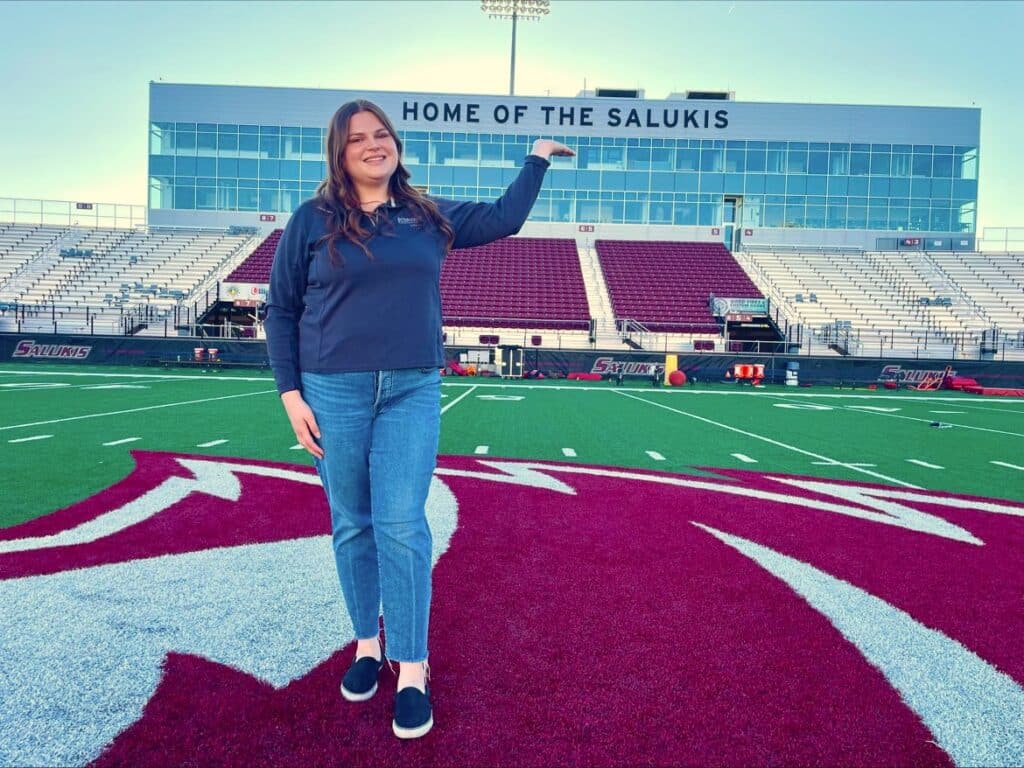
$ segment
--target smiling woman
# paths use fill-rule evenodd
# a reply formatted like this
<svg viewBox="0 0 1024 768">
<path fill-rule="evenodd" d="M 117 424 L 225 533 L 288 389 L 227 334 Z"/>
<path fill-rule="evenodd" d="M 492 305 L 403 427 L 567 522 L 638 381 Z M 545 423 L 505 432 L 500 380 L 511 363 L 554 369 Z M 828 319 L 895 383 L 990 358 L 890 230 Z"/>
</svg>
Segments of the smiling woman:
<svg viewBox="0 0 1024 768">
<path fill-rule="evenodd" d="M 314 198 L 299 206 L 282 235 L 272 266 L 266 320 L 268 351 L 282 401 L 297 439 L 313 456 L 331 509 L 335 561 L 357 641 L 355 660 L 341 682 L 342 697 L 356 703 L 373 697 L 384 658 L 380 642 L 380 607 L 383 602 L 388 657 L 400 663 L 393 732 L 403 739 L 424 736 L 434 725 L 427 682 L 427 642 L 431 597 L 432 535 L 425 516 L 426 499 L 436 461 L 440 427 L 440 368 L 444 363 L 440 292 L 440 267 L 450 248 L 482 245 L 519 231 L 538 195 L 551 155 L 572 156 L 570 148 L 551 140 L 537 139 L 518 176 L 496 203 L 457 202 L 427 196 L 409 183 L 410 175 L 401 162 L 403 145 L 387 114 L 374 103 L 359 98 L 342 105 L 329 122 L 326 149 L 327 173 Z"/>
</svg>

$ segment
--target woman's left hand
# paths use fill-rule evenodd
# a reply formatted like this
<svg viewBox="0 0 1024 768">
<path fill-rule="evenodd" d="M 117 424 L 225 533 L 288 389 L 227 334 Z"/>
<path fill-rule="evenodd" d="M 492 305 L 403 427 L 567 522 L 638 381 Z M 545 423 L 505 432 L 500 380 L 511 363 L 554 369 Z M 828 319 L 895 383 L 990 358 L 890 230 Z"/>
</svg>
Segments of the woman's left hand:
<svg viewBox="0 0 1024 768">
<path fill-rule="evenodd" d="M 568 157 L 576 155 L 574 150 L 564 144 L 548 139 L 539 139 L 534 142 L 531 154 L 544 158 L 545 160 L 549 159 L 551 155 Z"/>
</svg>

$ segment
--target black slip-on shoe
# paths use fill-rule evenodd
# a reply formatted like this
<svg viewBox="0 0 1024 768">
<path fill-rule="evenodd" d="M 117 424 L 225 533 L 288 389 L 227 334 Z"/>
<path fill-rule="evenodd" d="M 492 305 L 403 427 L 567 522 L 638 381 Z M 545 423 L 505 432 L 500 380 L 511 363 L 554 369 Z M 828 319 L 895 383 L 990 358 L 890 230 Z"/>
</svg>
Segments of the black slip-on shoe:
<svg viewBox="0 0 1024 768">
<path fill-rule="evenodd" d="M 360 702 L 365 701 L 373 697 L 377 690 L 379 673 L 384 663 L 383 653 L 380 661 L 369 656 L 360 658 L 354 661 L 344 676 L 341 685 L 341 693 L 346 700 L 353 702 Z"/>
<path fill-rule="evenodd" d="M 432 710 L 429 695 L 429 686 L 425 686 L 425 693 L 414 686 L 407 686 L 397 692 L 395 700 L 393 727 L 394 734 L 401 739 L 413 739 L 422 737 L 430 731 L 433 725 Z"/>
</svg>

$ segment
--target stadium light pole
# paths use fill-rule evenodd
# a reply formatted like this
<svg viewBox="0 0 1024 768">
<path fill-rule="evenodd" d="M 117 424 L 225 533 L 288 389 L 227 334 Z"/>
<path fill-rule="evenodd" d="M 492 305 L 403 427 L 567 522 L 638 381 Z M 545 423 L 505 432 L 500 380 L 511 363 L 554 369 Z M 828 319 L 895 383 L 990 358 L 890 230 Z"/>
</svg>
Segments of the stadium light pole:
<svg viewBox="0 0 1024 768">
<path fill-rule="evenodd" d="M 490 18 L 511 19 L 512 23 L 512 33 L 509 95 L 514 95 L 516 36 L 517 20 L 538 20 L 550 12 L 550 0 L 481 0 L 481 10 L 489 14 Z"/>
</svg>

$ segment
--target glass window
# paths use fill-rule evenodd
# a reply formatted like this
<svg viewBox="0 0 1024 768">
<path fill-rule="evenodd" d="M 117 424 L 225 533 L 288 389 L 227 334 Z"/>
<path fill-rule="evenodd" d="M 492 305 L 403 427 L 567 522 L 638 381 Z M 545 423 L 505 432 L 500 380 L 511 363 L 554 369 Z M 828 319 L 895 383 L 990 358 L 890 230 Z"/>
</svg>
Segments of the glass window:
<svg viewBox="0 0 1024 768">
<path fill-rule="evenodd" d="M 879 229 L 881 230 L 888 229 L 888 206 L 884 201 L 880 203 L 872 203 L 868 209 L 868 222 L 867 227 L 870 229 Z"/>
<path fill-rule="evenodd" d="M 258 161 L 254 159 L 238 159 L 238 174 L 239 178 L 255 179 L 258 178 Z"/>
<path fill-rule="evenodd" d="M 259 177 L 262 179 L 280 179 L 280 168 L 278 160 L 259 160 Z"/>
<path fill-rule="evenodd" d="M 198 153 L 210 155 L 216 153 L 218 144 L 218 135 L 214 133 L 201 132 L 197 134 L 197 145 Z"/>
<path fill-rule="evenodd" d="M 698 210 L 698 224 L 702 226 L 715 226 L 722 224 L 722 207 L 720 203 L 700 203 Z"/>
<path fill-rule="evenodd" d="M 760 194 L 765 192 L 765 176 L 762 174 L 748 174 L 746 175 L 745 188 L 745 192 L 748 194 Z"/>
<path fill-rule="evenodd" d="M 604 170 L 601 175 L 601 188 L 604 190 L 612 190 L 621 191 L 625 189 L 625 171 L 618 171 Z"/>
<path fill-rule="evenodd" d="M 700 193 L 721 193 L 724 188 L 724 174 L 720 173 L 702 173 L 700 176 Z"/>
<path fill-rule="evenodd" d="M 828 180 L 828 189 L 827 191 L 829 196 L 845 196 L 848 194 L 849 184 L 849 178 L 844 176 L 838 177 L 834 177 L 830 176 Z"/>
<path fill-rule="evenodd" d="M 757 227 L 761 225 L 763 206 L 762 198 L 759 196 L 748 196 L 743 200 L 742 213 L 742 225 L 749 227 Z"/>
<path fill-rule="evenodd" d="M 237 153 L 239 142 L 238 134 L 218 134 L 218 153 L 222 156 L 226 154 L 233 155 Z"/>
<path fill-rule="evenodd" d="M 174 168 L 176 160 L 173 156 L 150 155 L 149 162 L 149 175 L 171 176 L 174 175 Z"/>
<path fill-rule="evenodd" d="M 728 194 L 744 194 L 744 174 L 736 173 L 725 174 L 723 191 Z"/>
<path fill-rule="evenodd" d="M 893 230 L 904 231 L 908 229 L 909 225 L 909 207 L 903 206 L 891 206 L 889 209 L 889 223 L 888 228 Z"/>
<path fill-rule="evenodd" d="M 950 178 L 953 176 L 953 155 L 935 155 L 933 163 L 933 177 Z"/>
<path fill-rule="evenodd" d="M 653 201 L 648 204 L 648 221 L 651 223 L 672 223 L 673 219 L 673 213 L 671 204 L 663 202 L 655 202 Z"/>
<path fill-rule="evenodd" d="M 914 154 L 912 164 L 912 176 L 931 176 L 931 171 L 932 161 L 931 155 L 924 155 Z"/>
<path fill-rule="evenodd" d="M 789 227 L 805 227 L 805 206 L 802 204 L 795 204 L 787 203 L 785 207 L 785 217 L 784 226 Z"/>
<path fill-rule="evenodd" d="M 564 222 L 572 220 L 572 213 L 574 206 L 572 199 L 551 199 L 551 220 Z"/>
<path fill-rule="evenodd" d="M 280 158 L 280 136 L 276 135 L 261 135 L 259 139 L 259 146 L 260 156 L 264 158 Z M 271 209 L 262 209 L 266 211 Z"/>
<path fill-rule="evenodd" d="M 931 197 L 933 201 L 937 200 L 948 201 L 952 195 L 952 180 L 947 178 L 933 178 L 931 184 Z"/>
<path fill-rule="evenodd" d="M 859 206 L 849 206 L 847 210 L 847 229 L 865 229 L 867 224 L 867 208 Z"/>
<path fill-rule="evenodd" d="M 674 189 L 674 174 L 669 172 L 660 172 L 656 171 L 651 173 L 650 184 L 650 190 L 660 192 L 672 192 Z"/>
<path fill-rule="evenodd" d="M 651 166 L 651 150 L 645 148 L 631 147 L 628 152 L 627 159 L 627 168 L 633 170 L 649 170 Z"/>
<path fill-rule="evenodd" d="M 806 194 L 807 190 L 806 176 L 800 175 L 791 175 L 787 177 L 786 193 L 790 195 L 802 195 Z"/>
<path fill-rule="evenodd" d="M 976 216 L 975 204 L 972 202 L 962 204 L 959 209 L 959 231 L 964 232 L 975 232 L 975 214 Z"/>
<path fill-rule="evenodd" d="M 871 155 L 870 167 L 872 175 L 890 176 L 890 171 L 891 154 L 886 153 L 876 153 L 874 151 Z"/>
<path fill-rule="evenodd" d="M 850 157 L 850 170 L 849 172 L 851 176 L 863 175 L 867 175 L 869 171 L 869 155 L 865 152 L 851 152 Z"/>
<path fill-rule="evenodd" d="M 807 173 L 807 161 L 808 153 L 805 145 L 795 143 L 790 146 L 788 152 L 787 167 L 788 173 Z"/>
<path fill-rule="evenodd" d="M 685 149 L 679 148 L 676 153 L 676 170 L 695 171 L 699 170 L 700 158 L 700 150 L 689 148 Z"/>
<path fill-rule="evenodd" d="M 240 133 L 239 138 L 239 152 L 240 156 L 255 158 L 258 154 L 258 136 Z"/>
<path fill-rule="evenodd" d="M 731 173 L 741 173 L 745 171 L 745 152 L 741 149 L 727 149 L 725 160 L 725 171 Z"/>
<path fill-rule="evenodd" d="M 279 190 L 275 188 L 267 188 L 261 187 L 259 191 L 259 210 L 264 211 L 276 211 L 280 210 Z"/>
<path fill-rule="evenodd" d="M 174 208 L 188 210 L 195 209 L 195 187 L 175 184 L 174 189 Z"/>
<path fill-rule="evenodd" d="M 872 177 L 869 182 L 869 195 L 873 198 L 889 197 L 889 178 L 885 177 Z"/>
<path fill-rule="evenodd" d="M 475 142 L 460 141 L 455 143 L 454 150 L 454 159 L 461 164 L 470 163 L 477 164 L 479 160 L 479 145 Z"/>
<path fill-rule="evenodd" d="M 212 157 L 198 157 L 196 160 L 196 176 L 215 177 L 216 175 L 216 158 Z"/>
<path fill-rule="evenodd" d="M 481 164 L 498 164 L 502 162 L 502 145 L 500 141 L 481 141 L 480 147 L 481 157 Z M 426 149 L 426 142 L 418 142 L 424 149 L 424 154 Z"/>
<path fill-rule="evenodd" d="M 217 190 L 217 208 L 221 210 L 237 210 L 237 186 L 225 187 L 218 185 Z"/>
<path fill-rule="evenodd" d="M 929 224 L 929 206 L 915 206 L 910 208 L 910 218 L 909 229 L 915 231 L 922 231 L 927 229 Z"/>
<path fill-rule="evenodd" d="M 178 154 L 195 154 L 196 148 L 196 136 L 195 132 L 183 132 L 179 130 L 175 134 L 175 152 Z"/>
<path fill-rule="evenodd" d="M 454 166 L 453 175 L 453 183 L 458 186 L 476 187 L 478 183 L 476 166 Z"/>
<path fill-rule="evenodd" d="M 785 212 L 785 207 L 782 205 L 769 205 L 764 206 L 764 227 L 780 227 L 784 226 Z"/>
<path fill-rule="evenodd" d="M 651 150 L 651 169 L 657 171 L 667 171 L 672 170 L 673 164 L 673 150 L 665 148 L 656 148 Z"/>
<path fill-rule="evenodd" d="M 768 174 L 765 178 L 765 192 L 772 194 L 784 194 L 786 186 L 786 177 L 779 174 Z"/>
<path fill-rule="evenodd" d="M 830 152 L 830 161 L 829 172 L 831 175 L 844 176 L 849 174 L 849 153 L 848 149 L 839 149 L 833 148 Z M 832 145 L 835 147 L 844 145 Z"/>
<path fill-rule="evenodd" d="M 300 165 L 300 181 L 311 182 L 318 182 L 324 179 L 326 175 L 326 161 L 313 161 L 303 160 Z"/>
<path fill-rule="evenodd" d="M 930 229 L 934 231 L 945 232 L 951 231 L 950 223 L 951 217 L 951 209 L 944 207 L 936 207 L 932 206 L 930 216 Z"/>
<path fill-rule="evenodd" d="M 891 175 L 897 177 L 909 177 L 911 174 L 911 155 L 908 153 L 894 153 L 891 157 Z"/>
<path fill-rule="evenodd" d="M 240 188 L 238 191 L 238 210 L 243 210 L 254 211 L 258 210 L 259 197 L 258 193 L 258 189 L 246 189 Z"/>
<path fill-rule="evenodd" d="M 827 226 L 830 228 L 845 229 L 847 225 L 846 212 L 846 206 L 842 204 L 834 204 L 830 203 L 827 207 Z"/>
<path fill-rule="evenodd" d="M 808 164 L 808 173 L 813 174 L 827 174 L 829 166 L 829 158 L 827 152 L 813 151 L 809 153 Z"/>
<path fill-rule="evenodd" d="M 848 194 L 852 196 L 862 196 L 866 197 L 868 194 L 868 179 L 865 177 L 852 177 L 849 179 Z"/>
<path fill-rule="evenodd" d="M 302 149 L 303 159 L 313 159 L 322 156 L 323 148 L 320 137 L 308 137 L 304 136 L 302 139 Z"/>
<path fill-rule="evenodd" d="M 977 181 L 973 179 L 957 179 L 953 181 L 953 197 L 959 199 L 977 199 Z"/>
<path fill-rule="evenodd" d="M 175 174 L 178 176 L 196 176 L 196 158 L 187 156 L 183 157 L 179 156 L 175 158 Z"/>
<path fill-rule="evenodd" d="M 815 206 L 807 205 L 806 212 L 805 226 L 809 228 L 824 228 L 826 225 L 826 210 L 825 206 Z"/>
<path fill-rule="evenodd" d="M 931 194 L 931 180 L 924 178 L 914 178 L 911 182 L 911 197 L 916 198 L 930 198 Z"/>
<path fill-rule="evenodd" d="M 785 172 L 785 151 L 778 149 L 768 149 L 766 157 L 766 172 L 772 174 L 779 174 Z"/>
<path fill-rule="evenodd" d="M 679 173 L 675 175 L 675 192 L 697 192 L 698 188 L 698 181 L 699 177 L 697 173 Z"/>
<path fill-rule="evenodd" d="M 281 160 L 279 163 L 280 178 L 290 180 L 300 180 L 300 163 L 296 160 Z"/>
<path fill-rule="evenodd" d="M 892 178 L 890 181 L 890 195 L 894 197 L 910 197 L 910 179 L 898 178 Z"/>
<path fill-rule="evenodd" d="M 625 189 L 632 191 L 647 191 L 649 188 L 649 174 L 646 172 L 634 171 L 632 172 L 626 172 L 626 176 Z"/>
<path fill-rule="evenodd" d="M 673 220 L 676 225 L 687 226 L 696 226 L 698 222 L 698 204 L 685 202 L 683 203 L 677 203 L 673 208 Z"/>
<path fill-rule="evenodd" d="M 962 155 L 958 155 L 961 159 L 959 165 L 959 173 L 957 173 L 956 163 L 954 165 L 954 176 L 963 179 L 977 179 L 978 155 L 977 149 L 972 148 L 966 151 Z"/>
<path fill-rule="evenodd" d="M 764 172 L 766 165 L 766 151 L 762 150 L 748 150 L 746 158 L 746 172 Z"/>
<path fill-rule="evenodd" d="M 723 167 L 723 150 L 715 148 L 703 148 L 701 151 L 701 171 L 720 172 Z"/>
<path fill-rule="evenodd" d="M 826 195 L 827 181 L 828 177 L 823 175 L 812 175 L 806 177 L 807 181 L 807 194 L 814 195 Z"/>
<path fill-rule="evenodd" d="M 625 148 L 620 146 L 603 146 L 600 151 L 600 161 L 603 167 L 607 169 L 620 169 L 624 167 L 624 158 Z"/>
</svg>

